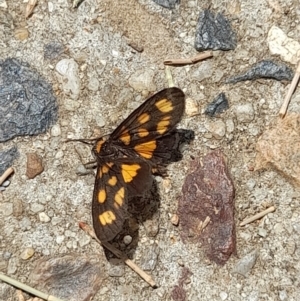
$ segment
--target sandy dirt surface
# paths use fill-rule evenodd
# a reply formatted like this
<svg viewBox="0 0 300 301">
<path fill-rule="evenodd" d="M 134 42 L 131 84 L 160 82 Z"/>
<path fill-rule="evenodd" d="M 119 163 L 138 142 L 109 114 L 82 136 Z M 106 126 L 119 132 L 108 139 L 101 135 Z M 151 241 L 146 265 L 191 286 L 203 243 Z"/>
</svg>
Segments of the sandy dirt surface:
<svg viewBox="0 0 300 301">
<path fill-rule="evenodd" d="M 298 40 L 300 33 L 298 1 L 287 0 L 269 1 L 240 0 L 214 1 L 181 1 L 180 6 L 172 11 L 160 7 L 150 0 L 113 1 L 109 0 L 85 0 L 77 9 L 73 9 L 70 0 L 40 1 L 29 19 L 24 19 L 25 2 L 2 0 L 8 8 L 0 8 L 2 16 L 6 14 L 5 24 L 1 28 L 0 59 L 14 57 L 26 62 L 52 85 L 59 107 L 59 117 L 56 125 L 45 134 L 15 138 L 0 145 L 6 148 L 16 145 L 21 155 L 14 163 L 16 171 L 8 188 L 0 194 L 0 270 L 12 277 L 26 282 L 37 260 L 45 256 L 54 257 L 68 253 L 97 255 L 103 266 L 103 280 L 100 289 L 93 300 L 172 300 L 172 289 L 179 283 L 185 267 L 191 272 L 183 283 L 187 298 L 178 300 L 300 300 L 300 224 L 299 189 L 272 169 L 255 171 L 256 142 L 262 133 L 273 124 L 288 88 L 288 83 L 265 79 L 225 85 L 226 79 L 242 72 L 258 61 L 265 59 L 281 60 L 268 51 L 267 34 L 273 25 L 280 27 L 289 37 Z M 195 140 L 185 148 L 183 160 L 170 165 L 168 179 L 156 178 L 160 197 L 160 206 L 150 219 L 139 225 L 139 236 L 131 255 L 133 260 L 139 264 L 151 259 L 152 252 L 155 260 L 149 272 L 160 286 L 154 290 L 126 266 L 117 273 L 110 271 L 114 268 L 107 260 L 100 246 L 79 229 L 78 222 L 82 220 L 91 223 L 91 205 L 94 175 L 78 176 L 76 172 L 81 163 L 91 160 L 90 148 L 85 145 L 63 142 L 68 138 L 88 138 L 109 133 L 150 94 L 168 86 L 163 61 L 168 58 L 190 57 L 198 54 L 194 48 L 195 31 L 199 13 L 206 8 L 225 14 L 237 35 L 237 48 L 231 52 L 215 51 L 212 59 L 193 65 L 171 68 L 174 82 L 196 106 L 199 113 L 193 116 L 185 115 L 180 124 L 181 128 L 192 129 L 195 133 Z M 227 156 L 227 162 L 235 187 L 235 213 L 237 244 L 237 253 L 223 267 L 211 262 L 205 257 L 200 245 L 182 243 L 178 228 L 171 224 L 171 216 L 176 212 L 182 185 L 189 169 L 190 157 L 200 158 L 217 147 Z M 76 95 L 64 91 L 56 70 L 56 64 L 63 59 L 73 59 L 78 66 L 79 91 Z M 203 114 L 207 104 L 221 92 L 225 93 L 229 101 L 229 109 L 217 118 L 211 118 Z M 30 181 L 26 175 L 26 155 L 30 152 L 40 154 L 45 171 Z M 257 258 L 254 267 L 244 276 L 234 273 L 238 260 L 256 250 Z M 64 47 L 64 53 L 52 61 L 44 58 L 44 46 L 51 42 L 60 42 Z M 242 220 L 272 205 L 276 207 L 275 212 L 245 227 L 238 226 Z M 0 283 L 0 300 L 15 300 L 14 290 Z M 28 29 L 29 37 L 24 40 L 16 39 L 16 29 Z M 29 247 L 34 249 L 34 255 L 26 260 L 22 259 L 22 252 Z M 131 47 L 132 42 L 144 49 L 139 53 Z M 1 299 L 1 289 L 6 292 L 7 299 Z M 243 119 L 238 116 L 242 110 Z"/>
</svg>

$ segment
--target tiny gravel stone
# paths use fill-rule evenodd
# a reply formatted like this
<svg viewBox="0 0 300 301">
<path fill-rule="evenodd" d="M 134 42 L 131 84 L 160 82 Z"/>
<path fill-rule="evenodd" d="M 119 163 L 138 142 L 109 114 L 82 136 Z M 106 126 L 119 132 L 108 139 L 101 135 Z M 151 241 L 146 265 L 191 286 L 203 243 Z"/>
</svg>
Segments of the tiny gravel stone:
<svg viewBox="0 0 300 301">
<path fill-rule="evenodd" d="M 226 128 L 225 123 L 221 120 L 218 120 L 214 121 L 208 121 L 205 125 L 205 126 L 209 132 L 213 135 L 213 137 L 217 139 L 221 139 L 225 136 L 226 132 Z"/>
<path fill-rule="evenodd" d="M 0 204 L 0 215 L 5 216 L 9 216 L 13 214 L 13 205 L 14 204 L 6 202 L 8 203 L 4 203 Z"/>
<path fill-rule="evenodd" d="M 108 272 L 109 276 L 114 277 L 121 277 L 123 276 L 125 272 L 124 265 L 123 261 L 119 259 L 114 258 L 109 261 L 110 265 L 110 269 L 109 267 Z"/>
<path fill-rule="evenodd" d="M 125 245 L 129 245 L 132 241 L 132 237 L 130 235 L 126 235 L 125 237 L 124 235 L 123 241 Z"/>
<path fill-rule="evenodd" d="M 59 244 L 60 244 L 64 241 L 65 237 L 66 236 L 60 235 L 59 234 L 56 238 L 56 243 Z"/>
<path fill-rule="evenodd" d="M 145 221 L 144 222 L 143 224 L 145 228 L 145 230 L 148 236 L 153 237 L 154 237 L 158 234 L 159 228 L 159 212 L 155 212 L 152 217 L 152 218 Z"/>
<path fill-rule="evenodd" d="M 284 232 L 285 230 L 282 223 L 276 223 L 274 227 L 274 232 L 278 235 Z"/>
<path fill-rule="evenodd" d="M 220 93 L 207 107 L 205 111 L 205 114 L 211 117 L 220 114 L 229 108 L 228 100 L 225 95 L 225 93 Z"/>
<path fill-rule="evenodd" d="M 266 237 L 267 235 L 267 231 L 263 228 L 259 227 L 258 230 L 258 235 L 262 237 Z"/>
<path fill-rule="evenodd" d="M 20 29 L 16 29 L 14 33 L 15 38 L 18 40 L 22 41 L 27 39 L 29 35 L 29 33 L 27 29 L 25 28 L 18 28 Z"/>
<path fill-rule="evenodd" d="M 227 299 L 228 295 L 227 293 L 222 291 L 222 293 L 221 291 L 219 295 L 221 299 L 223 301 L 225 301 Z"/>
<path fill-rule="evenodd" d="M 38 175 L 43 172 L 44 169 L 41 157 L 35 153 L 27 153 L 27 166 L 26 175 L 29 179 L 33 179 L 34 178 Z"/>
<path fill-rule="evenodd" d="M 232 273 L 237 273 L 244 276 L 246 278 L 255 264 L 259 253 L 257 250 L 255 250 L 250 253 L 246 255 L 238 261 L 233 270 Z"/>
<path fill-rule="evenodd" d="M 87 86 L 89 90 L 93 91 L 97 91 L 99 88 L 99 84 L 100 84 L 98 79 L 95 77 L 91 77 L 89 80 L 88 86 Z"/>
<path fill-rule="evenodd" d="M 235 106 L 235 113 L 238 121 L 244 123 L 248 123 L 252 121 L 254 119 L 255 115 L 254 110 L 252 104 L 248 103 L 247 104 L 243 104 Z"/>
<path fill-rule="evenodd" d="M 147 254 L 143 254 L 142 258 L 141 259 L 141 267 L 143 270 L 150 271 L 154 270 L 155 267 L 157 263 L 160 249 L 159 248 L 156 244 L 155 244 L 151 246 L 144 251 Z"/>
<path fill-rule="evenodd" d="M 31 203 L 30 210 L 34 213 L 42 212 L 44 209 L 44 205 L 37 203 L 33 203 L 32 205 Z"/>
<path fill-rule="evenodd" d="M 29 247 L 22 251 L 21 256 L 20 254 L 21 259 L 26 260 L 27 260 L 33 256 L 35 252 L 33 248 Z"/>
<path fill-rule="evenodd" d="M 231 119 L 227 119 L 226 122 L 226 130 L 228 133 L 232 133 L 233 132 L 235 127 L 234 125 L 234 121 Z"/>
<path fill-rule="evenodd" d="M 279 298 L 281 301 L 285 301 L 288 300 L 288 296 L 286 291 L 285 290 L 281 290 L 280 292 L 279 290 Z"/>
<path fill-rule="evenodd" d="M 40 212 L 39 214 L 39 218 L 41 222 L 45 222 L 46 223 L 50 221 L 50 217 L 44 212 Z"/>
<path fill-rule="evenodd" d="M 55 68 L 58 73 L 57 74 L 58 79 L 62 85 L 64 93 L 69 96 L 73 99 L 77 99 L 79 95 L 80 91 L 80 85 L 79 70 L 78 65 L 74 59 L 62 59 L 62 60 L 58 62 Z"/>
<path fill-rule="evenodd" d="M 17 270 L 17 268 L 19 261 L 16 257 L 11 257 L 13 258 L 10 258 L 8 262 L 7 273 L 10 274 L 15 274 Z"/>
<path fill-rule="evenodd" d="M 248 190 L 251 191 L 255 188 L 256 184 L 256 183 L 255 179 L 249 179 L 246 184 Z"/>
<path fill-rule="evenodd" d="M 51 134 L 53 137 L 57 137 L 61 135 L 61 129 L 59 124 L 55 124 L 57 125 L 53 125 L 53 127 L 51 129 Z"/>
<path fill-rule="evenodd" d="M 171 222 L 174 226 L 178 226 L 179 222 L 179 218 L 178 214 L 173 214 L 171 218 Z"/>
<path fill-rule="evenodd" d="M 8 187 L 10 185 L 10 181 L 8 180 L 4 181 L 1 185 L 1 186 L 6 187 Z"/>
<path fill-rule="evenodd" d="M 199 112 L 198 104 L 197 103 L 194 99 L 190 98 L 187 98 L 186 100 L 185 111 L 188 116 L 193 116 L 198 114 Z"/>
<path fill-rule="evenodd" d="M 29 230 L 31 227 L 31 222 L 29 218 L 27 217 L 25 217 L 20 221 L 19 226 L 22 231 L 24 231 Z"/>
<path fill-rule="evenodd" d="M 130 76 L 129 81 L 129 85 L 135 90 L 139 92 L 145 91 L 144 90 L 153 92 L 156 91 L 156 87 L 153 81 L 154 75 L 154 71 L 153 71 L 150 69 L 144 70 L 146 69 L 140 69 Z"/>
<path fill-rule="evenodd" d="M 2 272 L 6 272 L 8 263 L 6 263 L 8 262 L 4 260 L 0 260 L 0 271 Z"/>
<path fill-rule="evenodd" d="M 55 41 L 49 43 L 44 46 L 44 58 L 47 59 L 52 60 L 57 59 L 62 53 L 63 55 L 64 50 L 64 46 L 60 43 Z M 48 2 L 48 8 L 50 4 L 51 3 L 53 7 L 53 4 L 50 2 Z"/>
</svg>

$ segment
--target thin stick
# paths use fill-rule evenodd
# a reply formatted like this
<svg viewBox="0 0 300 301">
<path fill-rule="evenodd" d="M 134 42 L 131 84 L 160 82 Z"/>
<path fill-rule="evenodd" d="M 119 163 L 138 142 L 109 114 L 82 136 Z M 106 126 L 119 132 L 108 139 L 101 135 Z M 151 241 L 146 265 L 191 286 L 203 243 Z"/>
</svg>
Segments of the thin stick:
<svg viewBox="0 0 300 301">
<path fill-rule="evenodd" d="M 50 301 L 63 301 L 63 300 L 58 298 L 44 293 L 27 285 L 22 283 L 7 276 L 1 273 L 0 274 L 0 280 L 1 280 L 14 286 L 33 295 L 45 300 Z"/>
<path fill-rule="evenodd" d="M 157 286 L 155 282 L 150 275 L 149 275 L 145 272 L 132 261 L 123 253 L 108 242 L 101 242 L 96 236 L 94 230 L 87 224 L 79 221 L 79 225 L 81 229 L 82 229 L 100 244 L 111 252 L 123 261 L 135 272 L 143 279 L 154 288 L 158 287 Z"/>
<path fill-rule="evenodd" d="M 245 220 L 240 223 L 240 226 L 243 226 L 252 222 L 256 220 L 261 218 L 267 214 L 275 211 L 276 208 L 273 206 L 272 206 L 267 209 L 259 213 L 258 213 L 253 216 L 249 218 L 243 219 Z"/>
<path fill-rule="evenodd" d="M 212 51 L 208 51 L 208 52 L 201 53 L 193 57 L 189 58 L 170 59 L 165 60 L 164 63 L 166 65 L 175 65 L 180 66 L 189 64 L 193 64 L 200 61 L 213 56 L 213 52 Z"/>
<path fill-rule="evenodd" d="M 11 167 L 9 167 L 0 177 L 0 186 L 14 171 L 15 170 Z"/>
<path fill-rule="evenodd" d="M 165 71 L 166 77 L 168 84 L 168 86 L 169 88 L 174 87 L 174 83 L 170 68 L 169 66 L 166 66 Z"/>
<path fill-rule="evenodd" d="M 279 112 L 279 116 L 282 118 L 284 118 L 285 114 L 286 114 L 289 103 L 291 99 L 293 93 L 298 83 L 300 76 L 300 62 L 299 64 L 296 71 L 290 86 L 288 92 L 286 96 Z"/>
</svg>

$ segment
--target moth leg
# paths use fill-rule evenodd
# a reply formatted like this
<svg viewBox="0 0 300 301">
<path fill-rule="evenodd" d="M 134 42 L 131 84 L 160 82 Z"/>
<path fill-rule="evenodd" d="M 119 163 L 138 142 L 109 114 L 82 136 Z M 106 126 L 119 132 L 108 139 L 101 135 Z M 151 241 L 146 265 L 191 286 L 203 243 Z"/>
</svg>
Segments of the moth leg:
<svg viewBox="0 0 300 301">
<path fill-rule="evenodd" d="M 63 142 L 69 143 L 67 142 L 79 142 L 90 145 L 94 145 L 95 141 L 100 139 L 98 138 L 93 138 L 89 139 L 68 139 Z"/>
</svg>

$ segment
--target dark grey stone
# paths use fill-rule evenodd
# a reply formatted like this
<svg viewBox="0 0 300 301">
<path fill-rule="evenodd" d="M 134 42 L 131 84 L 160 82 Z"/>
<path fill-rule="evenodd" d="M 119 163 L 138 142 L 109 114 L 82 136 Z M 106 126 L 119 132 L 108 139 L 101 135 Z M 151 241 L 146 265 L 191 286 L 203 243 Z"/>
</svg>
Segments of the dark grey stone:
<svg viewBox="0 0 300 301">
<path fill-rule="evenodd" d="M 52 41 L 44 46 L 44 58 L 46 59 L 53 60 L 59 58 L 64 51 L 64 46 L 60 42 Z"/>
<path fill-rule="evenodd" d="M 201 51 L 209 49 L 218 50 L 231 50 L 235 48 L 237 43 L 236 34 L 232 30 L 230 22 L 219 12 L 215 17 L 214 13 L 208 10 L 205 10 L 200 13 L 196 30 L 195 43 L 195 47 L 197 51 Z"/>
<path fill-rule="evenodd" d="M 207 107 L 205 111 L 205 114 L 210 116 L 211 117 L 212 117 L 223 112 L 224 111 L 229 108 L 228 100 L 227 99 L 224 93 L 220 93 Z"/>
<path fill-rule="evenodd" d="M 29 64 L 25 63 L 13 58 L 10 58 L 0 62 L 0 141 L 6 141 L 17 136 L 24 135 L 33 135 L 45 132 L 57 119 L 57 103 L 51 87 L 38 73 L 30 68 Z"/>
<path fill-rule="evenodd" d="M 153 0 L 155 3 L 161 6 L 166 8 L 171 9 L 175 8 L 175 5 L 180 3 L 180 0 Z"/>
<path fill-rule="evenodd" d="M 287 66 L 283 64 L 279 64 L 270 60 L 264 60 L 259 62 L 250 68 L 249 70 L 242 74 L 231 78 L 226 81 L 226 83 L 236 83 L 242 81 L 257 79 L 262 78 L 268 78 L 275 79 L 280 81 L 285 80 L 291 81 L 293 79 L 294 73 L 292 69 Z"/>
<path fill-rule="evenodd" d="M 15 146 L 11 148 L 0 152 L 0 175 L 3 174 L 6 169 L 10 167 L 15 159 L 19 157 L 19 153 L 16 146 Z"/>
</svg>

